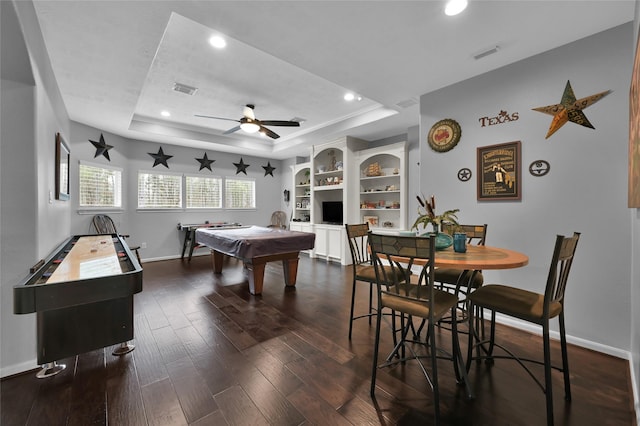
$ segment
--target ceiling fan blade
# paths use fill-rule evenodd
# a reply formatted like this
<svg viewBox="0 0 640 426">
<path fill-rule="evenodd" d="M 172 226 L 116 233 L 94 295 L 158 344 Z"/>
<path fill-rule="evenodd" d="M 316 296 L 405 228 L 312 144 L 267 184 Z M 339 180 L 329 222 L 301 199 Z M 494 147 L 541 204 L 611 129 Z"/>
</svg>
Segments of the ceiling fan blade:
<svg viewBox="0 0 640 426">
<path fill-rule="evenodd" d="M 299 127 L 301 123 L 294 121 L 293 121 L 271 120 L 260 120 L 261 125 L 276 126 L 277 126 Z"/>
<path fill-rule="evenodd" d="M 228 130 L 223 133 L 224 135 L 233 133 L 239 130 L 240 130 L 240 126 L 237 126 Z"/>
<path fill-rule="evenodd" d="M 239 122 L 239 120 L 226 118 L 211 116 L 204 115 L 194 114 L 194 116 L 198 117 L 214 119 L 222 120 Z"/>
<path fill-rule="evenodd" d="M 254 105 L 248 104 L 243 108 L 243 113 L 244 117 L 248 118 L 252 120 L 255 120 Z"/>
<path fill-rule="evenodd" d="M 261 125 L 260 128 L 260 133 L 262 133 L 268 136 L 273 139 L 278 139 L 280 136 L 271 130 Z"/>
</svg>

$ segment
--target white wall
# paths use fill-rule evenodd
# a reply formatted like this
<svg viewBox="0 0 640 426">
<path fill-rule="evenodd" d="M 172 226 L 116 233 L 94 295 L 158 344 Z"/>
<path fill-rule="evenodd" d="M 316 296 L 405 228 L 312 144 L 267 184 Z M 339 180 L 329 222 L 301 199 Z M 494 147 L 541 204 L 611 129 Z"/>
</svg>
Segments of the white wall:
<svg viewBox="0 0 640 426">
<path fill-rule="evenodd" d="M 485 282 L 502 282 L 537 291 L 543 289 L 556 234 L 570 234 L 574 231 L 582 232 L 566 295 L 567 332 L 575 340 L 595 343 L 599 349 L 622 356 L 628 355 L 631 317 L 630 290 L 632 260 L 630 256 L 631 238 L 627 200 L 628 101 L 632 58 L 632 24 L 627 24 L 426 95 L 421 97 L 421 140 L 425 141 L 430 127 L 441 118 L 453 118 L 461 124 L 462 138 L 457 147 L 446 153 L 435 153 L 423 142 L 421 156 L 422 161 L 421 190 L 426 194 L 436 194 L 438 209 L 460 208 L 460 220 L 469 223 L 488 223 L 487 244 L 505 247 L 526 253 L 530 259 L 529 265 L 520 269 L 505 271 L 486 271 Z M 476 147 L 522 140 L 522 200 L 517 202 L 478 202 L 476 198 Z M 549 138 L 545 139 L 552 117 L 531 109 L 559 102 L 568 79 L 578 99 L 609 89 L 613 92 L 584 111 L 596 130 L 569 122 Z M 519 120 L 510 123 L 481 127 L 478 118 L 496 115 L 502 110 L 519 113 Z M 529 164 L 538 159 L 549 160 L 552 169 L 546 177 L 534 177 L 528 173 Z M 469 182 L 459 182 L 456 173 L 462 167 L 469 167 L 475 175 Z"/>
<path fill-rule="evenodd" d="M 282 188 L 285 175 L 290 180 L 290 171 L 282 165 L 281 161 L 242 155 L 231 154 L 128 139 L 81 124 L 73 122 L 70 141 L 72 152 L 71 177 L 72 193 L 78 194 L 78 165 L 80 160 L 100 165 L 106 165 L 123 168 L 123 210 L 118 212 L 107 212 L 114 220 L 120 233 L 130 234 L 129 244 L 136 245 L 146 242 L 147 248 L 139 250 L 142 260 L 156 260 L 176 257 L 181 253 L 184 233 L 177 230 L 177 223 L 196 223 L 224 221 L 268 225 L 273 211 L 283 209 Z M 137 174 L 139 170 L 209 176 L 234 177 L 246 177 L 255 179 L 257 209 L 248 211 L 228 210 L 211 210 L 137 211 Z M 73 210 L 71 214 L 72 234 L 91 233 L 90 224 L 94 212 L 79 214 L 78 198 L 72 200 Z M 88 141 L 98 141 L 102 132 L 106 143 L 114 146 L 109 151 L 110 161 L 103 156 L 95 157 L 96 148 Z M 173 155 L 167 162 L 169 169 L 160 164 L 153 168 L 154 159 L 147 153 L 157 153 L 161 146 L 165 155 Z M 208 158 L 216 161 L 211 164 L 212 172 L 207 169 L 199 170 L 200 164 L 195 158 L 202 158 L 205 152 Z M 237 174 L 235 164 L 241 160 L 248 165 L 247 174 Z M 269 162 L 275 169 L 272 175 L 265 176 L 264 168 Z M 205 249 L 194 254 L 206 254 Z"/>
</svg>

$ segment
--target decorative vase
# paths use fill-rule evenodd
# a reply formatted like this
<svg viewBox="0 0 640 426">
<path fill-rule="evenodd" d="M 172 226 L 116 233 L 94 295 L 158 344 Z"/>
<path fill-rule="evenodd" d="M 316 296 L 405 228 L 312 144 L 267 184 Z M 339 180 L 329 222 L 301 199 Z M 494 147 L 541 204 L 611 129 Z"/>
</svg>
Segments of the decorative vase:
<svg viewBox="0 0 640 426">
<path fill-rule="evenodd" d="M 427 232 L 420 235 L 423 236 L 428 236 L 432 235 L 432 234 L 436 236 L 435 240 L 436 250 L 443 250 L 449 247 L 453 244 L 453 239 L 449 234 L 439 232 L 439 224 L 432 222 L 433 232 Z"/>
</svg>

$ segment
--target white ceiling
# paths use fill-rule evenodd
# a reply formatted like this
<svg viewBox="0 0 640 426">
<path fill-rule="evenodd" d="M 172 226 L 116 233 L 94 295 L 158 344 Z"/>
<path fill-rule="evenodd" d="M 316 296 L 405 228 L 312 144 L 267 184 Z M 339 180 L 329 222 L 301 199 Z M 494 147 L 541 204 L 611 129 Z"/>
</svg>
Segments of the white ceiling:
<svg viewBox="0 0 640 426">
<path fill-rule="evenodd" d="M 274 160 L 307 155 L 311 144 L 346 135 L 375 140 L 404 133 L 419 123 L 418 96 L 632 20 L 634 15 L 634 0 L 614 1 L 489 1 L 471 0 L 467 10 L 455 18 L 443 15 L 444 1 L 146 1 L 33 1 L 62 96 L 71 119 L 126 138 L 187 146 L 201 149 L 257 155 Z M 262 120 L 305 119 L 300 127 L 269 127 L 282 137 L 276 140 L 240 132 L 222 135 L 237 122 L 194 117 L 198 114 L 240 119 L 244 104 L 255 104 L 255 116 Z M 213 34 L 225 35 L 228 45 L 224 50 L 212 49 L 207 40 Z M 199 88 L 193 96 L 173 91 L 176 82 Z M 360 101 L 347 102 L 341 97 L 350 90 L 363 97 Z M 475 60 L 474 55 L 498 45 L 497 53 Z M 172 112 L 168 119 L 159 115 L 163 109 Z"/>
</svg>

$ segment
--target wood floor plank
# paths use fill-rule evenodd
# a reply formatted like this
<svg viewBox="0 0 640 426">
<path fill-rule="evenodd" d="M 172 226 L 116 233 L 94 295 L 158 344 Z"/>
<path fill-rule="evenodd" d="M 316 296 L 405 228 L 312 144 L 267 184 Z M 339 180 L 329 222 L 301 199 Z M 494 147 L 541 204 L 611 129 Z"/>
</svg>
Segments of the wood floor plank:
<svg viewBox="0 0 640 426">
<path fill-rule="evenodd" d="M 218 407 L 209 389 L 198 371 L 195 367 L 190 358 L 186 357 L 166 365 L 174 388 L 187 421 L 191 423 L 209 415 L 218 410 Z"/>
<path fill-rule="evenodd" d="M 151 331 L 157 344 L 158 349 L 165 364 L 170 363 L 184 357 L 188 356 L 187 351 L 181 341 L 177 336 L 175 330 L 170 326 L 157 329 Z"/>
<path fill-rule="evenodd" d="M 302 386 L 287 397 L 298 410 L 309 420 L 310 424 L 323 425 L 348 426 L 353 425 L 317 394 L 311 386 Z"/>
<path fill-rule="evenodd" d="M 166 379 L 144 386 L 141 390 L 149 425 L 167 426 L 182 425 L 188 424 L 177 395 L 170 380 Z"/>
<path fill-rule="evenodd" d="M 302 385 L 302 383 L 298 377 L 285 367 L 285 363 L 273 355 L 261 345 L 256 345 L 242 352 L 247 357 L 247 362 L 256 367 L 273 385 L 280 393 L 286 396 Z"/>
<path fill-rule="evenodd" d="M 107 372 L 106 393 L 106 403 L 108 424 L 112 425 L 135 426 L 142 426 L 147 425 L 147 420 L 143 403 L 140 385 L 136 371 L 136 358 L 131 355 L 141 348 L 137 348 L 131 353 L 120 357 L 106 356 L 106 368 Z M 92 381 L 89 383 L 96 383 Z"/>
<path fill-rule="evenodd" d="M 270 424 L 267 420 L 249 397 L 240 386 L 233 386 L 214 396 L 214 398 L 220 407 L 223 414 L 229 425 L 235 425 L 242 426 L 246 425 L 265 426 Z"/>
<path fill-rule="evenodd" d="M 146 319 L 146 314 L 141 313 L 134 315 L 134 320 L 135 340 L 136 348 L 131 354 L 135 360 L 136 364 L 136 371 L 140 382 L 140 386 L 144 386 L 154 382 L 168 378 L 168 374 L 166 370 L 166 366 L 158 348 L 157 344 Z"/>
<path fill-rule="evenodd" d="M 76 370 L 71 392 L 70 411 L 67 423 L 68 426 L 103 425 L 107 425 L 107 396 L 106 387 L 105 350 L 101 349 L 82 354 L 77 356 Z"/>
</svg>

